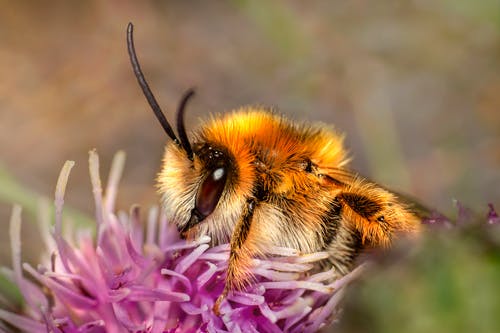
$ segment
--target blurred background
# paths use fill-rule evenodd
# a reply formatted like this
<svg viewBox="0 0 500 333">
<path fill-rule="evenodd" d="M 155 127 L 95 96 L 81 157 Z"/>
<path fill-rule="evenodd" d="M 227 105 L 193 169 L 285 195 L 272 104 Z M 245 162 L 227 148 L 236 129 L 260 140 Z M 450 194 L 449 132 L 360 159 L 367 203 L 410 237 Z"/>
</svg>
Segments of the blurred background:
<svg viewBox="0 0 500 333">
<path fill-rule="evenodd" d="M 190 87 L 197 87 L 197 96 L 189 105 L 186 124 L 192 129 L 211 112 L 223 112 L 243 105 L 258 104 L 273 106 L 293 119 L 328 122 L 346 134 L 346 144 L 353 158 L 352 167 L 367 176 L 445 213 L 453 212 L 452 199 L 458 199 L 481 214 L 486 214 L 488 201 L 500 206 L 500 3 L 496 0 L 333 1 L 123 1 L 55 1 L 49 2 L 0 0 L 0 222 L 6 231 L 12 200 L 25 205 L 24 221 L 33 221 L 34 201 L 39 194 L 52 198 L 58 174 L 65 160 L 76 160 L 68 187 L 65 203 L 85 214 L 92 215 L 93 209 L 87 162 L 88 150 L 96 148 L 101 158 L 101 172 L 104 180 L 114 152 L 121 149 L 127 152 L 127 162 L 119 196 L 119 208 L 126 209 L 135 202 L 147 207 L 156 203 L 155 176 L 159 169 L 166 136 L 150 110 L 131 71 L 125 45 L 125 32 L 128 21 L 134 22 L 136 48 L 145 74 L 168 118 L 172 119 L 181 94 Z M 0 233 L 0 264 L 10 265 L 8 232 Z M 26 222 L 22 233 L 26 244 L 38 243 L 36 227 Z M 24 249 L 23 257 L 29 261 L 37 260 L 38 252 L 36 245 Z"/>
</svg>

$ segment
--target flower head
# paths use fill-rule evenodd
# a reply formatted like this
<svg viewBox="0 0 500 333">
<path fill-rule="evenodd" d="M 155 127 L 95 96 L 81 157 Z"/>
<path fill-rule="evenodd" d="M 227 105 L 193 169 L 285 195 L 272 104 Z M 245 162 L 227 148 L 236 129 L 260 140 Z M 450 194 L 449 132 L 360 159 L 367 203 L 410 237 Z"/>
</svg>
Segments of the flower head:
<svg viewBox="0 0 500 333">
<path fill-rule="evenodd" d="M 96 234 L 78 230 L 64 238 L 62 213 L 65 188 L 73 162 L 66 162 L 58 180 L 55 199 L 55 223 L 51 232 L 47 221 L 43 235 L 51 258 L 37 267 L 21 263 L 20 244 L 21 208 L 14 206 L 10 228 L 13 257 L 13 270 L 4 269 L 3 273 L 19 286 L 25 301 L 23 314 L 0 310 L 0 319 L 24 332 L 84 333 L 112 333 L 133 332 L 138 333 L 213 332 L 313 332 L 334 320 L 344 286 L 361 272 L 361 266 L 345 277 L 333 282 L 334 271 L 314 273 L 309 273 L 315 262 L 325 258 L 327 253 L 300 255 L 293 249 L 272 248 L 273 255 L 266 259 L 254 259 L 252 271 L 256 282 L 246 291 L 230 293 L 221 306 L 221 316 L 216 315 L 212 308 L 223 289 L 229 251 L 228 244 L 210 247 L 208 237 L 187 241 L 180 239 L 176 228 L 168 223 L 157 207 L 149 211 L 146 229 L 141 222 L 139 207 L 134 206 L 129 213 L 114 213 L 114 205 L 125 154 L 119 153 L 115 157 L 104 196 L 99 175 L 99 163 L 97 154 L 91 151 L 89 161 L 96 211 Z"/>
</svg>

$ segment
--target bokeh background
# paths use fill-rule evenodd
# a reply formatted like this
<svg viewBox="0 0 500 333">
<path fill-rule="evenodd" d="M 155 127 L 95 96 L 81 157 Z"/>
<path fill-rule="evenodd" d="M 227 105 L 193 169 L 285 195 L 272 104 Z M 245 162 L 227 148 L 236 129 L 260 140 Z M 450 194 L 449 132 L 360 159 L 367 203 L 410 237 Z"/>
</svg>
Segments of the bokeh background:
<svg viewBox="0 0 500 333">
<path fill-rule="evenodd" d="M 115 151 L 122 149 L 127 152 L 127 163 L 119 197 L 119 208 L 126 209 L 133 203 L 149 206 L 158 202 L 154 186 L 166 137 L 150 110 L 133 76 L 126 51 L 125 32 L 128 21 L 134 22 L 136 47 L 146 75 L 167 116 L 171 120 L 181 94 L 189 87 L 197 87 L 197 97 L 190 103 L 187 118 L 188 127 L 193 128 L 211 112 L 221 112 L 249 104 L 271 105 L 294 119 L 332 123 L 346 135 L 346 143 L 353 157 L 352 168 L 391 188 L 410 194 L 429 206 L 453 215 L 452 199 L 458 199 L 481 214 L 486 213 L 486 202 L 500 203 L 500 4 L 497 0 L 331 1 L 91 1 L 15 1 L 0 0 L 0 222 L 2 230 L 7 230 L 12 201 L 21 201 L 25 207 L 24 221 L 33 221 L 36 195 L 52 196 L 59 171 L 64 161 L 69 159 L 77 162 L 70 179 L 66 203 L 84 214 L 92 214 L 92 199 L 87 165 L 88 149 L 96 148 L 100 154 L 104 176 Z M 23 225 L 24 259 L 35 261 L 39 252 L 36 227 L 28 222 Z M 8 232 L 0 234 L 0 264 L 9 263 Z"/>
</svg>

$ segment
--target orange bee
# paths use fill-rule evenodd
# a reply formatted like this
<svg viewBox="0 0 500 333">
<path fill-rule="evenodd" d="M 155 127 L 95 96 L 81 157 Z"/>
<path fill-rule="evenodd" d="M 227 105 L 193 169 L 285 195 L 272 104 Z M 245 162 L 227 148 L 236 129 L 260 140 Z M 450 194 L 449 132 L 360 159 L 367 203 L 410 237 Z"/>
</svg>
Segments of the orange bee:
<svg viewBox="0 0 500 333">
<path fill-rule="evenodd" d="M 129 24 L 127 34 L 128 50 L 136 77 L 148 101 L 165 131 L 172 140 L 166 144 L 163 165 L 158 179 L 162 202 L 169 220 L 176 224 L 182 236 L 190 238 L 209 235 L 213 245 L 230 242 L 230 252 L 225 289 L 221 298 L 230 291 L 244 288 L 251 281 L 250 266 L 252 257 L 265 255 L 270 246 L 294 248 L 303 253 L 326 251 L 331 256 L 323 262 L 323 267 L 333 267 L 340 277 L 349 272 L 357 256 L 366 248 L 389 246 L 399 233 L 415 233 L 419 231 L 420 219 L 394 194 L 374 183 L 360 177 L 348 169 L 348 161 L 343 144 L 343 137 L 325 125 L 292 122 L 270 110 L 258 107 L 245 107 L 224 115 L 214 116 L 188 137 L 183 119 L 186 104 L 194 92 L 190 89 L 181 100 L 177 115 L 177 136 L 164 116 L 145 79 L 137 59 L 133 42 L 133 26 Z"/>
</svg>

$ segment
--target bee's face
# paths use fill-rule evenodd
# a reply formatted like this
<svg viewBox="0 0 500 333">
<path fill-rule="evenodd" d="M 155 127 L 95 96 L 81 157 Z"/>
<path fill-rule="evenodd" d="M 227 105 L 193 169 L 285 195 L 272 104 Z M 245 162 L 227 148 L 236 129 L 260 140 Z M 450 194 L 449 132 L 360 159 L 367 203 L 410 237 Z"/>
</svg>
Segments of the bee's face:
<svg viewBox="0 0 500 333">
<path fill-rule="evenodd" d="M 193 162 L 186 157 L 186 152 L 173 142 L 166 145 L 163 167 L 158 177 L 160 191 L 163 196 L 163 202 L 168 219 L 178 227 L 182 234 L 208 234 L 214 243 L 228 242 L 245 200 L 239 193 L 248 191 L 239 174 L 239 168 L 231 153 L 221 147 L 205 142 L 193 142 Z"/>
</svg>

